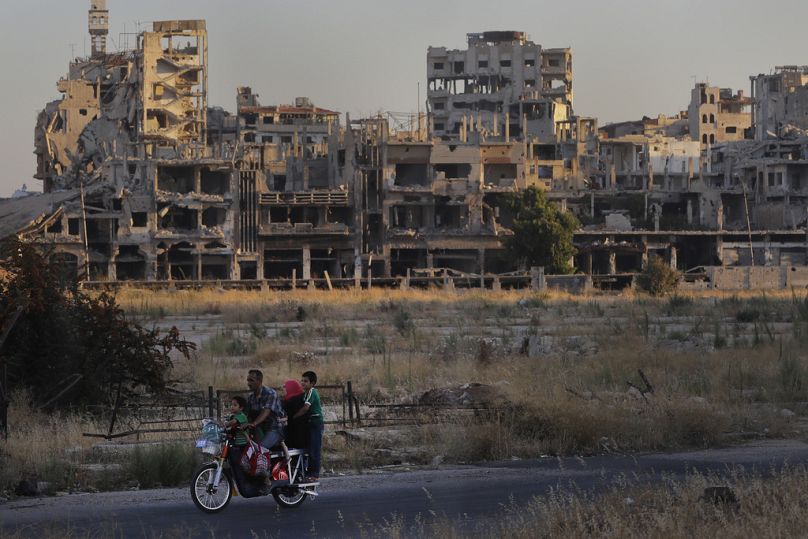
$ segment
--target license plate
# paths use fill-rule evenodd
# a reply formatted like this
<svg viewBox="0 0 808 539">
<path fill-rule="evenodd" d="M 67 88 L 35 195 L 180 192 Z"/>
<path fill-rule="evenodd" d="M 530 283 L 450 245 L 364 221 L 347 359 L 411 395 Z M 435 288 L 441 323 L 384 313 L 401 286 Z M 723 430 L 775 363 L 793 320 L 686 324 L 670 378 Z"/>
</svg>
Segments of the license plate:
<svg viewBox="0 0 808 539">
<path fill-rule="evenodd" d="M 206 439 L 200 439 L 196 441 L 196 448 L 204 448 L 207 442 Z"/>
</svg>

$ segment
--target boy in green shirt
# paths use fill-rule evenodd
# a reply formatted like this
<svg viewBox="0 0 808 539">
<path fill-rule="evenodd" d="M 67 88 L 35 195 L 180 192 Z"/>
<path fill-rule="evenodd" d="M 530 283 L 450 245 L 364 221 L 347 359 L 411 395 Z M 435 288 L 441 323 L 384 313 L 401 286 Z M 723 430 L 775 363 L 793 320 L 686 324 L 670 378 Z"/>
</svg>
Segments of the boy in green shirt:
<svg viewBox="0 0 808 539">
<path fill-rule="evenodd" d="M 225 426 L 227 428 L 239 427 L 234 438 L 234 446 L 241 447 L 246 446 L 248 442 L 247 435 L 242 429 L 249 422 L 244 411 L 247 404 L 245 399 L 240 396 L 234 396 L 231 401 L 231 415 L 226 419 Z"/>
<path fill-rule="evenodd" d="M 317 382 L 317 375 L 312 371 L 307 371 L 302 374 L 301 385 L 304 390 L 304 405 L 295 417 L 298 417 L 308 413 L 308 427 L 307 434 L 309 458 L 306 473 L 309 482 L 313 482 L 318 480 L 320 471 L 320 460 L 324 427 L 324 418 L 320 398 L 317 391 L 314 387 Z"/>
</svg>

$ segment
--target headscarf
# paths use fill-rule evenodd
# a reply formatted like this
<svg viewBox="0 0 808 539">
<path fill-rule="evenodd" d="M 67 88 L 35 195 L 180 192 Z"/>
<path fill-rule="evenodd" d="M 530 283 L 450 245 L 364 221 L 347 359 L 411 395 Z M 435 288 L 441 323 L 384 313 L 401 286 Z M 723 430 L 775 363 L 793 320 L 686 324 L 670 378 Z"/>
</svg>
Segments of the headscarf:
<svg viewBox="0 0 808 539">
<path fill-rule="evenodd" d="M 303 389 L 300 383 L 296 380 L 286 380 L 283 385 L 285 390 L 285 395 L 284 400 L 289 400 L 295 397 L 303 394 Z"/>
</svg>

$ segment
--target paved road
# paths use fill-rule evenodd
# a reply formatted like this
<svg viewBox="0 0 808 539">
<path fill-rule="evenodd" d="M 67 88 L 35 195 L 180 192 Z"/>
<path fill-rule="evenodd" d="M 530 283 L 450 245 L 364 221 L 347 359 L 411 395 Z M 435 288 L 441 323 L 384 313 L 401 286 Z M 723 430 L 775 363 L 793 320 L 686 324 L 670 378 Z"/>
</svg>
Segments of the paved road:
<svg viewBox="0 0 808 539">
<path fill-rule="evenodd" d="M 332 537 L 385 536 L 384 524 L 401 518 L 407 527 L 417 518 L 446 517 L 461 522 L 460 526 L 471 529 L 477 522 L 498 518 L 502 510 L 500 504 L 521 504 L 554 488 L 574 486 L 585 490 L 609 487 L 626 475 L 638 481 L 655 481 L 663 475 L 681 477 L 693 471 L 723 473 L 736 466 L 767 473 L 784 464 L 808 463 L 808 444 L 795 441 L 764 441 L 731 448 L 680 453 L 578 458 L 551 458 L 490 463 L 480 466 L 448 466 L 438 469 L 407 472 L 387 472 L 322 479 L 321 497 L 293 510 L 279 510 L 270 496 L 247 500 L 236 497 L 222 513 L 208 516 L 194 507 L 187 489 L 161 489 L 144 491 L 72 495 L 52 498 L 22 499 L 0 505 L 0 536 L 10 533 L 23 537 L 61 536 L 67 527 L 79 536 L 104 537 Z"/>
</svg>

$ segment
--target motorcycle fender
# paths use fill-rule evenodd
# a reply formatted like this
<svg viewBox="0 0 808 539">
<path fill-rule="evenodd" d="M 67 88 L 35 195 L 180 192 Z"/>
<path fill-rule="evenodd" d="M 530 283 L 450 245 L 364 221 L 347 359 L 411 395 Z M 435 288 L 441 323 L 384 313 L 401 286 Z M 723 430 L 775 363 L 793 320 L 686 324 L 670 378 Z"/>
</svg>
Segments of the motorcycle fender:
<svg viewBox="0 0 808 539">
<path fill-rule="evenodd" d="M 276 489 L 288 486 L 291 484 L 288 480 L 276 480 L 271 482 L 270 488 L 270 492 L 274 492 Z"/>
</svg>

